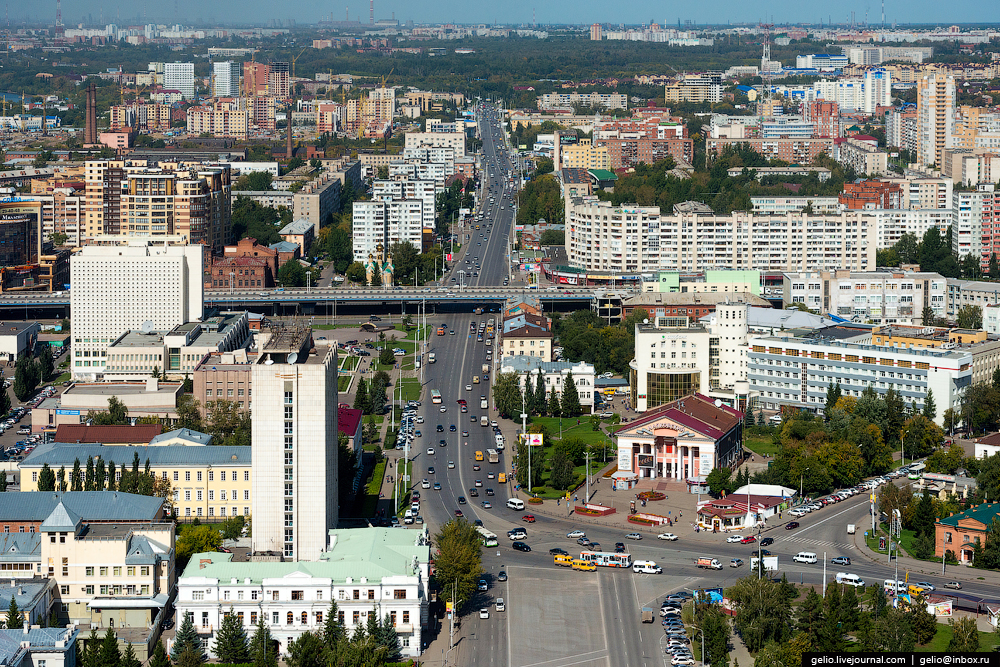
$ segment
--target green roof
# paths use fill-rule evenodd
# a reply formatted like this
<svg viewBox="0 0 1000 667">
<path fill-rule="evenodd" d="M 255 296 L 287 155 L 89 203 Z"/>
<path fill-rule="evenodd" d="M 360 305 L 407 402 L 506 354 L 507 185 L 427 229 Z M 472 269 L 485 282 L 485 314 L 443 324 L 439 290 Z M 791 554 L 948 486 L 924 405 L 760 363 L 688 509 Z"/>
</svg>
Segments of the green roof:
<svg viewBox="0 0 1000 667">
<path fill-rule="evenodd" d="M 977 506 L 960 513 L 956 513 L 948 517 L 938 520 L 940 524 L 952 526 L 957 526 L 958 522 L 963 519 L 970 518 L 980 522 L 986 526 L 987 531 L 992 524 L 993 519 L 1000 515 L 1000 503 L 983 503 Z"/>
<path fill-rule="evenodd" d="M 329 531 L 332 548 L 322 554 L 320 561 L 276 562 L 231 562 L 232 554 L 222 553 L 199 553 L 192 556 L 180 578 L 207 578 L 220 580 L 239 579 L 250 579 L 252 583 L 262 583 L 264 579 L 282 578 L 297 572 L 320 578 L 343 582 L 349 577 L 356 580 L 363 577 L 373 580 L 394 576 L 413 576 L 415 558 L 419 566 L 429 562 L 430 546 L 418 544 L 424 532 L 410 529 L 370 527 L 371 528 L 337 529 Z"/>
<path fill-rule="evenodd" d="M 600 169 L 592 169 L 588 172 L 593 175 L 597 180 L 602 181 L 617 180 L 618 177 L 612 171 Z"/>
</svg>

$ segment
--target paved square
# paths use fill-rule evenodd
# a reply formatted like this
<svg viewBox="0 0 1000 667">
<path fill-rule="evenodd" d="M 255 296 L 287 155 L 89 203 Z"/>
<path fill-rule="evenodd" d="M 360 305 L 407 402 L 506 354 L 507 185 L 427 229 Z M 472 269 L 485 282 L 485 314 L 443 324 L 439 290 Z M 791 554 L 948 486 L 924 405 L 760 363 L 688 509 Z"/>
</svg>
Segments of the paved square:
<svg viewBox="0 0 1000 667">
<path fill-rule="evenodd" d="M 558 667 L 571 664 L 580 667 L 590 667 L 609 664 L 606 641 L 607 634 L 600 611 L 600 597 L 597 573 L 550 567 L 508 567 L 512 574 L 508 587 L 507 612 L 509 627 L 510 667 Z"/>
</svg>

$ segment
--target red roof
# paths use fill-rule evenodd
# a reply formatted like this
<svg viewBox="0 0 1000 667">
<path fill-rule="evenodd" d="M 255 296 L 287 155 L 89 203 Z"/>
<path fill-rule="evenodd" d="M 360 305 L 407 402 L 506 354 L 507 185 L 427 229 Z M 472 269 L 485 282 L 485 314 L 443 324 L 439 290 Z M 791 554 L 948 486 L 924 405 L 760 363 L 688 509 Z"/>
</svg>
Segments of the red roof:
<svg viewBox="0 0 1000 667">
<path fill-rule="evenodd" d="M 54 442 L 63 443 L 99 443 L 103 444 L 116 443 L 147 443 L 162 433 L 162 425 L 156 424 L 139 424 L 134 426 L 120 425 L 98 426 L 90 426 L 82 424 L 65 424 L 58 426 L 54 438 Z"/>
<path fill-rule="evenodd" d="M 633 431 L 636 427 L 667 418 L 689 429 L 717 441 L 740 423 L 744 417 L 743 413 L 723 404 L 717 407 L 711 398 L 696 393 L 648 412 L 628 425 L 628 430 Z"/>
<path fill-rule="evenodd" d="M 338 409 L 338 431 L 345 434 L 349 437 L 354 436 L 357 432 L 362 419 L 362 410 L 339 406 Z"/>
</svg>

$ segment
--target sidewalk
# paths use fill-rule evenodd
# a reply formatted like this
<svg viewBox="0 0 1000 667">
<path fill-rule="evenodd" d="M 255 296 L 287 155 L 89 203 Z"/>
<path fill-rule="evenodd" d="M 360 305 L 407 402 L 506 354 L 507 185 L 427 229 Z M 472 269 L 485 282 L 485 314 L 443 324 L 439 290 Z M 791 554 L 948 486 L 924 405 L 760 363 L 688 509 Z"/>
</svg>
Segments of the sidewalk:
<svg viewBox="0 0 1000 667">
<path fill-rule="evenodd" d="M 864 532 L 859 525 L 854 537 L 854 545 L 862 555 L 870 561 L 888 565 L 896 563 L 901 571 L 905 571 L 933 576 L 943 576 L 949 579 L 966 583 L 984 583 L 988 585 L 1000 586 L 1000 572 L 978 569 L 960 564 L 947 564 L 944 569 L 946 574 L 942 575 L 941 560 L 933 561 L 925 561 L 905 556 L 897 556 L 890 564 L 887 554 L 881 554 L 869 548 L 864 540 Z"/>
</svg>

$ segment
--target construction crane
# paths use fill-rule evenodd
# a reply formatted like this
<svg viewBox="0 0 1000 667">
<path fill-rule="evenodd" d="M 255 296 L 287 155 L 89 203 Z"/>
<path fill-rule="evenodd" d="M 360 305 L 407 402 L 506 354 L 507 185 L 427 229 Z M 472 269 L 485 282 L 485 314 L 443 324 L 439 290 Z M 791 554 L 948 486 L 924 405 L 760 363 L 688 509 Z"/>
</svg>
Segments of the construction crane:
<svg viewBox="0 0 1000 667">
<path fill-rule="evenodd" d="M 304 52 L 309 47 L 304 47 L 300 53 L 291 59 L 291 78 L 294 79 L 295 77 L 295 66 L 298 59 Z"/>
<path fill-rule="evenodd" d="M 391 76 L 394 71 L 394 66 L 390 71 L 390 73 L 381 77 L 380 78 L 380 87 L 384 89 L 387 79 Z"/>
</svg>

